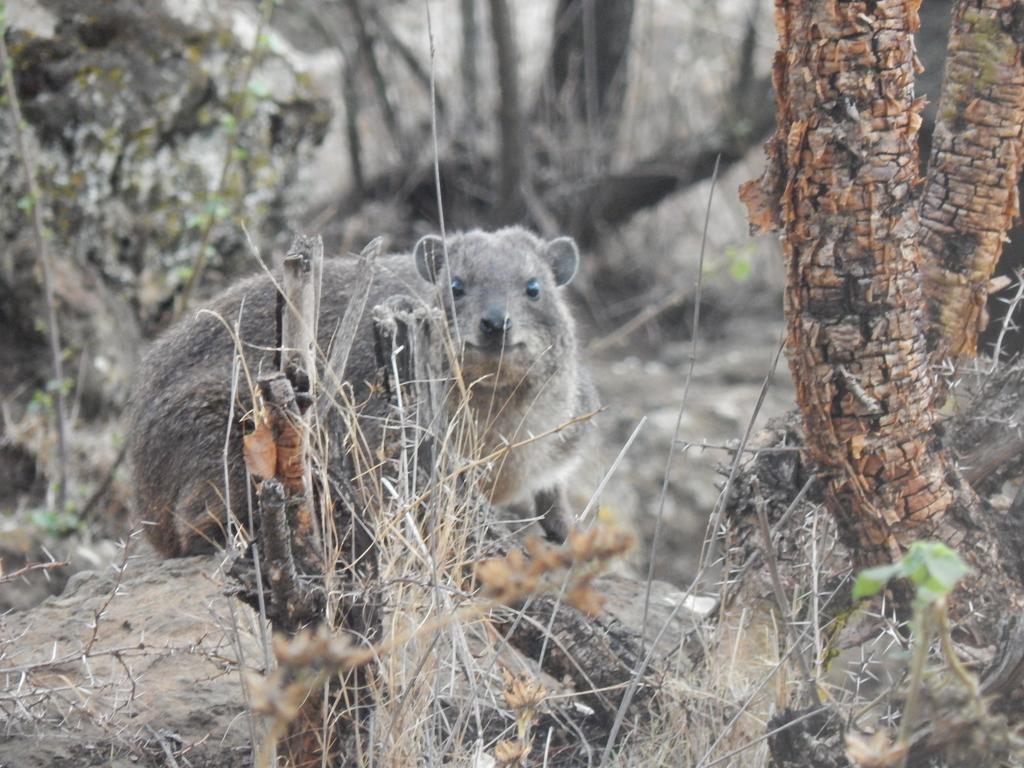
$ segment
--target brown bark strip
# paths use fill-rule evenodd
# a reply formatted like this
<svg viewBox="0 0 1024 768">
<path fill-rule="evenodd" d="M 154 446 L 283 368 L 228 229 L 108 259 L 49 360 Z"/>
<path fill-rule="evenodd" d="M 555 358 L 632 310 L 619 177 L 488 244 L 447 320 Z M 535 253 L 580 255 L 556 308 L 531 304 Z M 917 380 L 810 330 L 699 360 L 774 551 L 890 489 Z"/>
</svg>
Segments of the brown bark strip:
<svg viewBox="0 0 1024 768">
<path fill-rule="evenodd" d="M 1024 67 L 1021 44 L 1024 27 L 1024 4 L 1016 0 L 959 0 L 954 7 L 945 72 L 926 182 L 920 205 L 924 285 L 932 318 L 938 332 L 937 354 L 973 357 L 976 353 L 977 338 L 988 322 L 986 307 L 989 281 L 1001 256 L 1004 235 L 1019 214 L 1017 188 L 1024 153 L 1021 140 L 1024 129 Z"/>
<path fill-rule="evenodd" d="M 300 585 L 298 574 L 317 574 L 323 571 L 319 531 L 313 511 L 306 476 L 308 472 L 308 427 L 301 416 L 291 383 L 283 373 L 275 372 L 258 380 L 262 406 L 258 411 L 258 421 L 255 431 L 246 438 L 246 461 L 251 473 L 264 477 L 259 487 L 260 519 L 260 539 L 264 564 L 272 589 L 273 600 L 267 613 L 277 629 L 293 633 L 303 624 L 316 618 L 318 607 L 313 593 Z"/>
<path fill-rule="evenodd" d="M 776 0 L 776 23 L 781 45 L 774 71 L 778 108 L 778 131 L 768 145 L 769 167 L 761 181 L 746 183 L 741 193 L 756 229 L 782 228 L 787 271 L 785 298 L 789 358 L 811 453 L 817 462 L 834 470 L 831 505 L 864 563 L 898 557 L 905 542 L 924 536 L 937 536 L 955 544 L 960 538 L 943 517 L 954 496 L 946 480 L 947 460 L 931 434 L 934 383 L 930 376 L 923 327 L 925 305 L 919 272 L 918 216 L 910 194 L 917 180 L 917 135 L 921 103 L 914 98 L 914 42 L 919 0 L 837 3 L 812 0 Z"/>
</svg>

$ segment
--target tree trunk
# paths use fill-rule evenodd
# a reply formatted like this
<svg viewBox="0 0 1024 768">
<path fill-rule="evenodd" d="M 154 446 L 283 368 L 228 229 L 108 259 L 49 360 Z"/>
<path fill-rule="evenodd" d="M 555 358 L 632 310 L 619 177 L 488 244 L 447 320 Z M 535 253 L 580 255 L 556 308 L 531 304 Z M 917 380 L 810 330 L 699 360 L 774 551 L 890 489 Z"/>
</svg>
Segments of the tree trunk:
<svg viewBox="0 0 1024 768">
<path fill-rule="evenodd" d="M 550 57 L 546 96 L 547 106 L 554 108 L 554 114 L 567 122 L 584 123 L 598 133 L 607 122 L 616 122 L 623 103 L 631 29 L 635 0 L 559 0 L 555 14 L 555 30 Z"/>
<path fill-rule="evenodd" d="M 1018 524 L 1012 517 L 997 512 L 975 495 L 939 438 L 936 387 L 926 336 L 928 323 L 921 273 L 923 259 L 934 255 L 919 244 L 931 231 L 920 222 L 914 191 L 919 185 L 917 134 L 923 100 L 914 96 L 916 2 L 881 0 L 873 5 L 777 0 L 776 21 L 781 46 L 774 67 L 779 129 L 767 147 L 769 166 L 760 180 L 746 183 L 741 190 L 754 230 L 782 229 L 787 272 L 785 296 L 789 356 L 809 454 L 830 476 L 825 498 L 858 565 L 894 560 L 916 539 L 935 538 L 957 548 L 977 573 L 957 595 L 953 611 L 974 629 L 976 642 L 992 642 L 999 622 L 1023 604 L 1020 536 L 1006 534 Z M 961 154 L 968 145 L 996 146 L 1003 135 L 1014 139 L 1021 130 L 993 118 L 956 145 Z M 962 124 L 954 109 L 980 110 L 979 101 L 958 96 L 954 74 L 943 97 L 948 124 Z M 942 180 L 971 172 L 969 165 L 955 170 L 948 158 L 933 173 Z M 953 34 L 953 52 L 964 44 Z"/>
<path fill-rule="evenodd" d="M 496 212 L 497 224 L 517 223 L 525 212 L 521 186 L 525 171 L 524 132 L 517 67 L 516 41 L 512 17 L 507 0 L 490 0 L 490 7 L 492 34 L 497 58 L 497 68 L 500 96 L 497 119 L 500 130 L 499 204 Z"/>
<path fill-rule="evenodd" d="M 954 8 L 942 95 L 939 105 L 925 187 L 920 206 L 922 228 L 921 245 L 925 257 L 924 284 L 937 337 L 937 356 L 975 356 L 978 336 L 988 323 L 986 308 L 990 280 L 1001 256 L 1005 234 L 1018 216 L 1017 186 L 1020 174 L 1024 120 L 1024 67 L 1020 40 L 1024 30 L 1024 6 L 1013 0 L 958 1 Z"/>
<path fill-rule="evenodd" d="M 929 535 L 955 543 L 960 537 L 944 516 L 955 496 L 946 478 L 952 467 L 931 431 L 935 418 L 931 405 L 934 387 L 924 335 L 924 300 L 919 273 L 918 217 L 912 194 L 917 177 L 917 133 L 922 102 L 914 98 L 914 32 L 919 24 L 912 4 L 895 0 L 879 1 L 873 9 L 805 0 L 777 5 L 776 16 L 780 45 L 774 68 L 779 118 L 776 136 L 768 145 L 770 166 L 761 181 L 745 184 L 742 193 L 756 229 L 782 228 L 787 271 L 785 298 L 789 358 L 811 453 L 819 463 L 834 470 L 832 506 L 864 563 L 897 558 L 909 541 Z"/>
</svg>

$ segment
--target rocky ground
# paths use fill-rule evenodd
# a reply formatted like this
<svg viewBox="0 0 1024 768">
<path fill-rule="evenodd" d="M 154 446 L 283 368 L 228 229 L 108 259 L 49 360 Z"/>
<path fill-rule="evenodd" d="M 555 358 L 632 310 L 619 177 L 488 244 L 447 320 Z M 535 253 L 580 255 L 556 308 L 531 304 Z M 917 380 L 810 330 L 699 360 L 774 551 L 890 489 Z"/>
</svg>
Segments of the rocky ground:
<svg viewBox="0 0 1024 768">
<path fill-rule="evenodd" d="M 600 501 L 603 514 L 637 528 L 640 543 L 631 563 L 644 576 L 653 551 L 656 577 L 684 587 L 693 576 L 709 516 L 714 507 L 724 477 L 720 471 L 734 456 L 725 446 L 735 446 L 754 414 L 757 400 L 780 342 L 782 319 L 735 319 L 725 328 L 712 329 L 699 344 L 693 374 L 683 406 L 691 343 L 667 340 L 657 346 L 604 351 L 592 364 L 606 410 L 600 418 L 604 444 L 598 458 L 590 463 L 579 491 L 593 490 L 642 420 L 636 439 L 609 480 Z M 755 419 L 755 428 L 793 407 L 793 394 L 786 362 L 782 357 L 768 387 L 765 401 Z M 681 405 L 683 411 L 662 511 L 661 492 L 670 447 Z M 658 542 L 652 541 L 660 509 L 664 521 Z"/>
<path fill-rule="evenodd" d="M 9 613 L 0 619 L 0 764 L 6 768 L 41 768 L 103 766 L 122 768 L 142 765 L 249 766 L 251 731 L 239 681 L 240 668 L 263 668 L 263 652 L 253 612 L 235 599 L 224 597 L 219 557 L 159 561 L 138 541 L 130 546 L 140 551 L 114 568 L 76 573 L 60 596 L 50 598 L 32 610 Z M 182 763 L 167 760 L 167 754 L 181 755 Z"/>
</svg>

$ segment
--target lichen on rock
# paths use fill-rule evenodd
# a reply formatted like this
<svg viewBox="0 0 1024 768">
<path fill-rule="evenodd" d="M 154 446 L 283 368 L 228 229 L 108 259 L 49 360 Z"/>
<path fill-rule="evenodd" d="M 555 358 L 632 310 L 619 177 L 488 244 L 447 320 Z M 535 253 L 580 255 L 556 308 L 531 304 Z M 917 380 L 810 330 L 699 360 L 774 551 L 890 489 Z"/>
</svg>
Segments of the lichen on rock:
<svg viewBox="0 0 1024 768">
<path fill-rule="evenodd" d="M 61 278 L 58 285 L 63 341 L 73 355 L 104 356 L 102 372 L 91 358 L 83 366 L 89 394 L 99 403 L 120 403 L 126 394 L 126 379 L 135 361 L 139 337 L 151 334 L 166 322 L 171 301 L 196 254 L 198 224 L 213 216 L 210 283 L 250 267 L 237 219 L 244 219 L 253 235 L 271 244 L 288 237 L 287 223 L 305 208 L 304 189 L 293 183 L 299 168 L 322 139 L 330 116 L 328 105 L 306 88 L 301 59 L 292 52 L 254 39 L 254 24 L 232 23 L 252 9 L 224 8 L 217 2 L 180 8 L 176 3 L 87 0 L 40 0 L 10 12 L 8 36 L 16 86 L 37 158 L 46 217 Z M 0 241 L 11 256 L 0 271 L 3 294 L 17 298 L 8 311 L 30 328 L 39 308 L 28 217 L 23 211 L 0 226 Z M 13 146 L 9 113 L 0 116 L 0 191 L 5 210 L 14 211 L 25 194 L 25 181 Z M 243 61 L 257 43 L 261 47 L 252 77 L 243 84 Z M 221 196 L 216 194 L 222 164 L 229 153 L 232 161 Z M 45 381 L 45 370 L 19 371 L 19 377 Z M 231 118 L 238 99 L 246 99 L 240 122 Z M 0 380 L 3 391 L 11 385 L 6 373 Z M 20 342 L 30 352 L 35 339 Z"/>
</svg>

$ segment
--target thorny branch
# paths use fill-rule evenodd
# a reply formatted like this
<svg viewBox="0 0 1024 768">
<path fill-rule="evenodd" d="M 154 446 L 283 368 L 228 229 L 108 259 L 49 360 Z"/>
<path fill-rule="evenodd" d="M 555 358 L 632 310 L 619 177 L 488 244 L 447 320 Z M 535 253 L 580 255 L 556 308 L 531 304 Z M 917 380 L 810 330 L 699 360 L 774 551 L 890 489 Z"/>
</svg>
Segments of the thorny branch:
<svg viewBox="0 0 1024 768">
<path fill-rule="evenodd" d="M 0 584 L 7 583 L 21 578 L 33 572 L 47 571 L 68 566 L 70 561 L 58 561 L 30 563 L 19 569 L 9 573 L 3 573 L 2 560 L 0 560 Z"/>
</svg>

